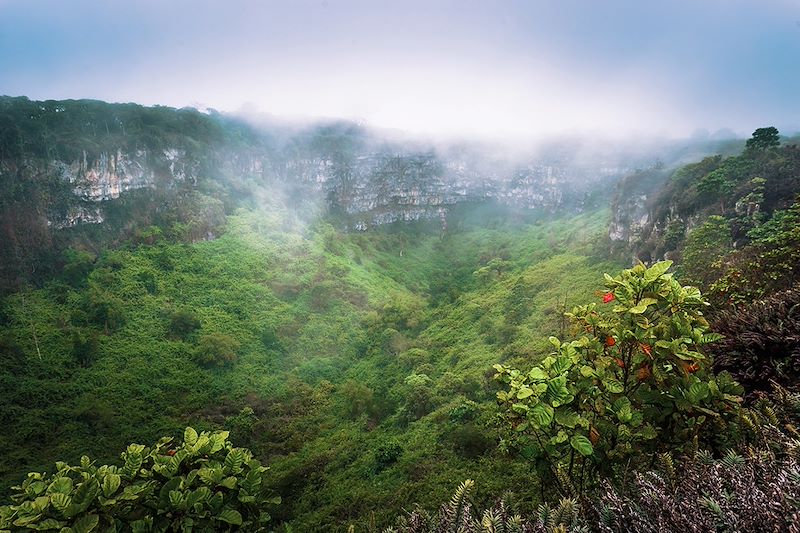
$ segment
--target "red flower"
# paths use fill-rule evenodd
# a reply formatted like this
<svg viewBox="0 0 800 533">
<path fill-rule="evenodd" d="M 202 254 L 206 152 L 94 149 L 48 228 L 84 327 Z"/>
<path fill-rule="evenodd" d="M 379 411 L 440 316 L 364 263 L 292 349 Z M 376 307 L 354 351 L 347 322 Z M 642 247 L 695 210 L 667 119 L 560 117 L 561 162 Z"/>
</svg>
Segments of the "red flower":
<svg viewBox="0 0 800 533">
<path fill-rule="evenodd" d="M 615 298 L 613 292 L 607 292 L 603 297 L 603 303 L 608 303 L 614 300 Z"/>
<path fill-rule="evenodd" d="M 612 336 L 608 336 L 606 339 L 606 346 L 613 347 L 616 343 L 615 339 Z"/>
</svg>

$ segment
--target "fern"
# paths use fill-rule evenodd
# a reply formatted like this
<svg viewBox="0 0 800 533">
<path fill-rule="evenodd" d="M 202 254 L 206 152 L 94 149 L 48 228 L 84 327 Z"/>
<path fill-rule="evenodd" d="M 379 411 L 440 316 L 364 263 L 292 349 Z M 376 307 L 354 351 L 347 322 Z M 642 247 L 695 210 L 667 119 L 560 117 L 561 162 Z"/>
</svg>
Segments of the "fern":
<svg viewBox="0 0 800 533">
<path fill-rule="evenodd" d="M 450 518 L 452 528 L 448 529 L 453 533 L 460 533 L 462 524 L 465 514 L 468 514 L 469 496 L 474 484 L 473 480 L 467 479 L 461 483 L 454 493 L 449 502 L 445 507 L 444 514 Z"/>
</svg>

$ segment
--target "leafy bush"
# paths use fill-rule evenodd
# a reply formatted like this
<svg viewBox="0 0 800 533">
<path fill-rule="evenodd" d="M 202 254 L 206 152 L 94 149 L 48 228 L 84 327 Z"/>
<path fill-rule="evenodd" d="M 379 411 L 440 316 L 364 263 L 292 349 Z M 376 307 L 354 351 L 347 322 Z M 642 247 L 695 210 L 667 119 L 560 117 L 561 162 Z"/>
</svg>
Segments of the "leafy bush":
<svg viewBox="0 0 800 533">
<path fill-rule="evenodd" d="M 279 503 L 280 499 L 271 496 L 264 482 L 266 469 L 246 449 L 236 448 L 227 440 L 228 432 L 222 431 L 197 433 L 193 428 L 186 428 L 182 444 L 172 447 L 172 438 L 163 438 L 151 448 L 132 443 L 121 455 L 122 466 L 110 465 L 97 466 L 86 456 L 81 458 L 80 465 L 72 466 L 62 462 L 56 463 L 56 473 L 50 476 L 36 472 L 31 473 L 11 497 L 15 504 L 0 507 L 0 529 L 21 528 L 36 530 L 63 530 L 85 533 L 96 531 L 228 531 L 239 528 L 251 531 L 265 531 L 270 517 L 266 510 L 267 505 Z"/>
<path fill-rule="evenodd" d="M 647 268 L 640 264 L 616 277 L 606 276 L 604 304 L 616 303 L 612 310 L 600 310 L 595 303 L 577 307 L 569 315 L 586 335 L 572 342 L 563 342 L 552 336 L 550 340 L 556 350 L 528 372 L 497 364 L 495 378 L 508 385 L 508 389 L 496 393 L 503 410 L 505 436 L 502 447 L 514 449 L 536 464 L 542 478 L 555 482 L 564 495 L 577 494 L 594 474 L 612 475 L 616 466 L 646 463 L 656 452 L 680 449 L 702 438 L 709 442 L 733 421 L 732 413 L 740 401 L 741 389 L 726 373 L 715 378 L 708 368 L 709 362 L 700 351 L 701 346 L 719 339 L 719 335 L 708 333 L 708 324 L 700 310 L 707 305 L 697 288 L 681 286 L 667 271 L 672 263 L 666 260 Z"/>
<path fill-rule="evenodd" d="M 606 532 L 659 533 L 663 531 L 703 532 L 708 531 L 796 531 L 800 518 L 800 434 L 796 429 L 800 422 L 800 396 L 777 386 L 770 400 L 761 400 L 755 408 L 741 410 L 748 439 L 717 459 L 705 450 L 676 460 L 668 452 L 657 456 L 658 468 L 611 480 L 604 480 L 602 484 L 580 498 L 563 498 L 555 505 L 541 504 L 535 516 L 525 517 L 512 513 L 502 499 L 481 514 L 474 513 L 470 496 L 475 483 L 466 480 L 435 516 L 420 508 L 396 519 L 396 526 L 386 529 L 385 533 L 503 532 L 554 533 L 599 531 Z"/>
<path fill-rule="evenodd" d="M 403 453 L 403 448 L 399 443 L 394 440 L 389 440 L 376 447 L 374 454 L 374 472 L 379 473 L 397 462 L 397 461 Z"/>
<path fill-rule="evenodd" d="M 703 224 L 689 233 L 683 253 L 681 268 L 682 272 L 694 283 L 707 284 L 718 276 L 718 270 L 714 264 L 732 248 L 731 230 L 728 221 L 721 216 L 711 215 Z"/>
<path fill-rule="evenodd" d="M 725 337 L 709 349 L 714 358 L 714 369 L 730 372 L 750 393 L 770 390 L 772 381 L 784 385 L 795 385 L 800 374 L 800 287 L 782 292 L 743 308 L 726 311 L 718 315 L 714 321 L 715 330 Z"/>
<path fill-rule="evenodd" d="M 84 367 L 90 366 L 94 361 L 98 354 L 99 348 L 99 336 L 96 331 L 89 329 L 74 328 L 71 332 L 70 339 L 72 355 L 77 363 Z"/>
<path fill-rule="evenodd" d="M 800 249 L 800 201 L 796 201 L 791 207 L 785 210 L 776 211 L 770 220 L 750 231 L 748 235 L 752 240 L 749 245 L 726 256 L 721 261 L 721 273 L 710 287 L 710 293 L 723 303 L 745 305 L 752 301 L 792 287 L 800 280 L 800 264 L 797 260 Z"/>
<path fill-rule="evenodd" d="M 599 522 L 597 529 L 603 531 L 659 532 L 664 531 L 794 531 L 800 520 L 800 436 L 796 428 L 800 420 L 800 397 L 776 386 L 770 399 L 761 399 L 753 409 L 744 409 L 742 414 L 747 440 L 717 459 L 704 451 L 675 463 L 667 453 L 659 457 L 660 469 L 635 475 L 632 483 L 612 485 L 606 482 L 596 497 L 594 513 Z"/>
<path fill-rule="evenodd" d="M 169 331 L 170 335 L 176 338 L 185 339 L 191 335 L 195 331 L 201 327 L 201 324 L 195 313 L 189 309 L 180 309 L 171 313 L 169 319 Z"/>
<path fill-rule="evenodd" d="M 202 366 L 221 367 L 228 366 L 237 360 L 237 356 L 236 351 L 240 348 L 240 343 L 235 339 L 228 335 L 217 333 L 211 333 L 200 338 L 195 355 L 196 361 Z"/>
</svg>

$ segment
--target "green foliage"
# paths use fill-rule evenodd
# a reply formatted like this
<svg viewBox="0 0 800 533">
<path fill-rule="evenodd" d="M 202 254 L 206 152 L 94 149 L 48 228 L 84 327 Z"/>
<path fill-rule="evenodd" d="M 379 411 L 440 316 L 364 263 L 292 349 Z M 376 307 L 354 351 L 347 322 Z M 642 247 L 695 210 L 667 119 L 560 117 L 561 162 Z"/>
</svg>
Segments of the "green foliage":
<svg viewBox="0 0 800 533">
<path fill-rule="evenodd" d="M 800 281 L 800 264 L 797 260 L 800 249 L 800 201 L 796 201 L 789 209 L 776 211 L 768 221 L 748 232 L 751 241 L 748 245 L 727 254 L 717 260 L 716 274 L 710 281 L 709 292 L 718 305 L 731 304 L 742 305 L 789 288 Z"/>
<path fill-rule="evenodd" d="M 95 330 L 87 329 L 73 328 L 70 339 L 72 347 L 72 354 L 76 362 L 83 367 L 88 367 L 94 362 L 99 352 L 99 338 L 98 334 Z"/>
<path fill-rule="evenodd" d="M 30 471 L 41 471 L 58 458 L 76 462 L 83 453 L 109 465 L 128 442 L 154 442 L 169 429 L 189 424 L 201 429 L 229 429 L 233 440 L 270 464 L 270 483 L 287 501 L 272 513 L 275 527 L 300 531 L 366 530 L 388 524 L 398 512 L 398 497 L 430 506 L 446 497 L 453 480 L 474 477 L 489 495 L 511 488 L 520 494 L 521 509 L 535 510 L 539 485 L 524 463 L 510 463 L 496 453 L 497 432 L 490 426 L 493 396 L 487 371 L 499 356 L 510 362 L 525 361 L 541 348 L 541 337 L 559 329 L 565 297 L 570 305 L 587 301 L 601 271 L 618 267 L 586 256 L 607 218 L 607 212 L 590 212 L 575 218 L 544 219 L 534 224 L 502 224 L 448 233 L 332 232 L 327 245 L 312 226 L 294 225 L 289 214 L 273 209 L 241 212 L 227 218 L 226 233 L 213 240 L 188 245 L 164 239 L 101 251 L 85 281 L 75 286 L 53 282 L 0 301 L 0 424 L 2 500 L 9 498 L 9 487 Z M 202 336 L 215 333 L 237 340 L 236 363 L 210 372 L 194 358 Z M 126 321 L 115 329 L 89 319 L 85 303 L 95 290 L 113 298 Z M 170 311 L 189 310 L 203 325 L 183 340 L 169 333 Z M 74 329 L 88 342 L 94 335 L 98 341 L 89 367 L 77 361 L 71 338 Z M 472 273 L 497 256 L 510 263 L 501 274 L 478 284 Z M 394 443 L 404 448 L 391 465 L 376 471 L 376 450 Z M 455 298 L 435 296 L 433 290 L 444 271 Z M 518 308 L 513 331 L 500 335 L 508 309 Z M 323 279 L 327 285 L 324 303 L 312 299 L 312 290 Z M 410 374 L 425 375 L 421 383 L 404 382 Z"/>
<path fill-rule="evenodd" d="M 267 508 L 281 501 L 266 488 L 265 468 L 246 449 L 233 447 L 224 431 L 198 433 L 190 426 L 185 430 L 182 443 L 174 445 L 171 438 L 164 438 L 151 447 L 132 443 L 121 456 L 122 464 L 97 466 L 86 456 L 82 457 L 79 465 L 71 466 L 63 462 L 56 463 L 56 471 L 53 475 L 31 472 L 20 486 L 14 487 L 13 504 L 0 507 L 0 530 L 15 528 L 82 532 L 101 531 L 227 531 L 238 529 L 265 531 L 270 518 Z"/>
<path fill-rule="evenodd" d="M 65 262 L 62 273 L 65 282 L 74 287 L 77 287 L 84 283 L 88 275 L 93 269 L 96 258 L 91 254 L 82 250 L 67 249 L 64 253 Z"/>
<path fill-rule="evenodd" d="M 712 215 L 700 226 L 690 232 L 685 245 L 680 268 L 688 280 L 696 284 L 707 284 L 714 279 L 719 267 L 717 263 L 731 248 L 732 242 L 730 225 L 726 219 L 720 216 Z"/>
<path fill-rule="evenodd" d="M 757 128 L 753 133 L 751 139 L 748 139 L 746 146 L 746 150 L 750 153 L 758 153 L 773 148 L 778 147 L 780 143 L 779 131 L 774 127 L 765 127 L 761 128 Z"/>
<path fill-rule="evenodd" d="M 237 351 L 240 347 L 240 343 L 235 339 L 228 335 L 220 333 L 211 333 L 200 337 L 195 353 L 195 359 L 200 365 L 212 367 L 224 367 L 233 364 L 237 359 Z"/>
<path fill-rule="evenodd" d="M 379 473 L 397 462 L 403 452 L 403 448 L 398 442 L 391 440 L 381 444 L 375 449 L 374 456 L 374 472 Z"/>
<path fill-rule="evenodd" d="M 120 329 L 126 322 L 123 303 L 119 298 L 106 290 L 95 286 L 87 293 L 84 303 L 84 309 L 91 324 L 102 327 L 106 333 Z"/>
<path fill-rule="evenodd" d="M 730 228 L 730 246 L 721 252 L 725 254 L 742 249 L 752 237 L 748 234 L 776 213 L 789 207 L 800 192 L 800 148 L 795 144 L 780 145 L 777 131 L 773 128 L 758 128 L 741 154 L 728 157 L 719 155 L 706 158 L 700 162 L 686 165 L 674 171 L 669 179 L 663 179 L 661 189 L 646 180 L 645 185 L 637 185 L 638 174 L 622 180 L 615 203 L 615 224 L 632 231 L 630 238 L 634 249 L 623 251 L 648 261 L 664 258 L 678 258 L 688 239 L 680 226 L 700 225 L 711 216 L 719 216 L 725 219 Z M 626 211 L 647 215 L 645 226 L 640 228 Z M 716 277 L 702 286 L 705 291 Z"/>
<path fill-rule="evenodd" d="M 183 308 L 172 312 L 169 317 L 169 324 L 168 328 L 169 334 L 176 338 L 185 339 L 201 327 L 201 322 L 193 311 L 189 309 Z"/>
<path fill-rule="evenodd" d="M 523 456 L 535 462 L 541 472 L 556 482 L 562 493 L 569 495 L 581 490 L 588 477 L 595 474 L 610 475 L 616 468 L 631 462 L 646 463 L 652 455 L 665 450 L 680 449 L 698 438 L 710 443 L 734 420 L 742 389 L 726 375 L 712 376 L 701 346 L 720 338 L 710 332 L 701 310 L 707 305 L 697 288 L 683 286 L 667 272 L 672 263 L 667 261 L 646 268 L 640 264 L 616 277 L 605 276 L 606 293 L 602 299 L 611 310 L 599 308 L 595 303 L 576 307 L 569 315 L 584 335 L 569 343 L 550 337 L 554 351 L 528 372 L 497 364 L 495 378 L 508 386 L 496 395 L 502 407 L 505 432 L 504 447 L 519 450 Z"/>
</svg>

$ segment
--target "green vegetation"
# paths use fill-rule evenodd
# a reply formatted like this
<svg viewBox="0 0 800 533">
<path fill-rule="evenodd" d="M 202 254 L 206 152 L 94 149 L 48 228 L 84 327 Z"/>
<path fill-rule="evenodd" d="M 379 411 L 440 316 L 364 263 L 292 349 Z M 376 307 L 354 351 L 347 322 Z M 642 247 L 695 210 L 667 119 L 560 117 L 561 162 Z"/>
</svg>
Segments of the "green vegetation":
<svg viewBox="0 0 800 533">
<path fill-rule="evenodd" d="M 298 187 L 267 195 L 252 174 L 229 166 L 255 149 L 278 163 L 306 161 L 322 153 L 337 172 L 344 172 L 362 140 L 359 128 L 335 123 L 276 142 L 218 114 L 91 102 L 36 102 L 2 97 L 0 108 L 0 252 L 0 503 L 0 529 L 145 530 L 375 531 L 394 523 L 401 532 L 476 530 L 577 531 L 591 528 L 647 530 L 653 524 L 698 524 L 706 528 L 765 523 L 779 531 L 798 509 L 797 429 L 800 401 L 793 391 L 779 388 L 766 400 L 773 383 L 796 388 L 800 165 L 800 149 L 781 141 L 775 128 L 759 128 L 739 156 L 717 156 L 671 171 L 660 165 L 622 180 L 621 195 L 638 185 L 653 204 L 643 219 L 638 195 L 617 198 L 612 209 L 632 209 L 614 223 L 648 222 L 630 253 L 649 261 L 626 270 L 601 247 L 610 212 L 591 208 L 604 192 L 586 199 L 582 215 L 545 216 L 486 203 L 454 207 L 445 219 L 349 233 L 341 204 L 349 182 L 330 194 L 327 216 L 286 207 L 311 202 Z M 155 166 L 167 164 L 160 154 L 179 148 L 196 164 L 191 179 L 175 180 L 169 187 L 131 191 L 106 210 L 104 223 L 51 229 L 46 214 L 76 207 L 69 183 L 48 171 L 53 159 L 98 158 L 115 147 L 146 155 Z M 425 512 L 446 500 L 457 485 L 456 495 L 435 515 Z M 748 508 L 748 490 L 765 496 Z M 30 161 L 31 172 L 17 173 L 21 161 Z M 122 464 L 114 464 L 113 452 L 123 449 Z M 129 442 L 158 442 L 149 449 Z"/>
<path fill-rule="evenodd" d="M 57 460 L 76 462 L 84 453 L 105 462 L 130 442 L 154 441 L 188 424 L 206 431 L 228 429 L 234 442 L 270 466 L 267 482 L 285 501 L 270 513 L 277 523 L 286 522 L 297 530 L 346 530 L 348 525 L 388 524 L 408 500 L 432 507 L 452 490 L 455 480 L 472 476 L 483 486 L 485 500 L 514 486 L 530 510 L 540 498 L 527 466 L 510 460 L 496 448 L 497 435 L 491 424 L 495 391 L 491 378 L 492 363 L 524 364 L 547 346 L 547 336 L 566 327 L 563 310 L 591 299 L 603 271 L 619 267 L 592 257 L 592 243 L 608 214 L 601 211 L 570 219 L 540 220 L 524 224 L 496 222 L 492 229 L 475 224 L 455 233 L 408 232 L 342 233 L 326 224 L 287 225 L 285 212 L 267 211 L 242 210 L 228 218 L 226 233 L 213 241 L 185 244 L 163 238 L 93 254 L 74 249 L 62 274 L 39 289 L 9 295 L 2 301 L 2 421 L 0 473 L 6 488 L 30 471 L 44 471 Z"/>
<path fill-rule="evenodd" d="M 237 526 L 248 531 L 266 531 L 270 516 L 265 509 L 280 502 L 280 498 L 270 494 L 265 482 L 266 469 L 246 449 L 236 448 L 227 440 L 228 432 L 221 431 L 197 433 L 193 428 L 187 427 L 181 445 L 173 446 L 171 438 L 164 438 L 151 448 L 132 443 L 121 456 L 122 466 L 96 465 L 84 455 L 77 467 L 61 462 L 56 464 L 57 472 L 49 477 L 39 473 L 30 473 L 22 485 L 14 488 L 13 505 L 0 507 L 0 527 L 4 530 L 13 527 L 34 530 L 66 530 L 81 533 L 96 531 L 231 531 Z"/>
<path fill-rule="evenodd" d="M 569 343 L 550 336 L 555 351 L 527 372 L 495 364 L 498 378 L 509 387 L 496 395 L 504 409 L 505 439 L 503 445 L 515 449 L 536 466 L 542 480 L 554 483 L 563 496 L 576 496 L 599 475 L 604 479 L 621 475 L 619 469 L 651 464 L 657 454 L 668 452 L 684 453 L 685 447 L 706 444 L 733 433 L 729 425 L 735 421 L 741 388 L 727 375 L 714 377 L 709 371 L 706 357 L 698 350 L 722 337 L 709 331 L 701 310 L 707 304 L 695 287 L 684 287 L 667 272 L 672 262 L 661 262 L 647 268 L 640 264 L 616 277 L 606 276 L 605 305 L 616 303 L 610 312 L 599 309 L 595 303 L 577 307 L 569 314 L 580 332 L 588 333 Z"/>
</svg>

